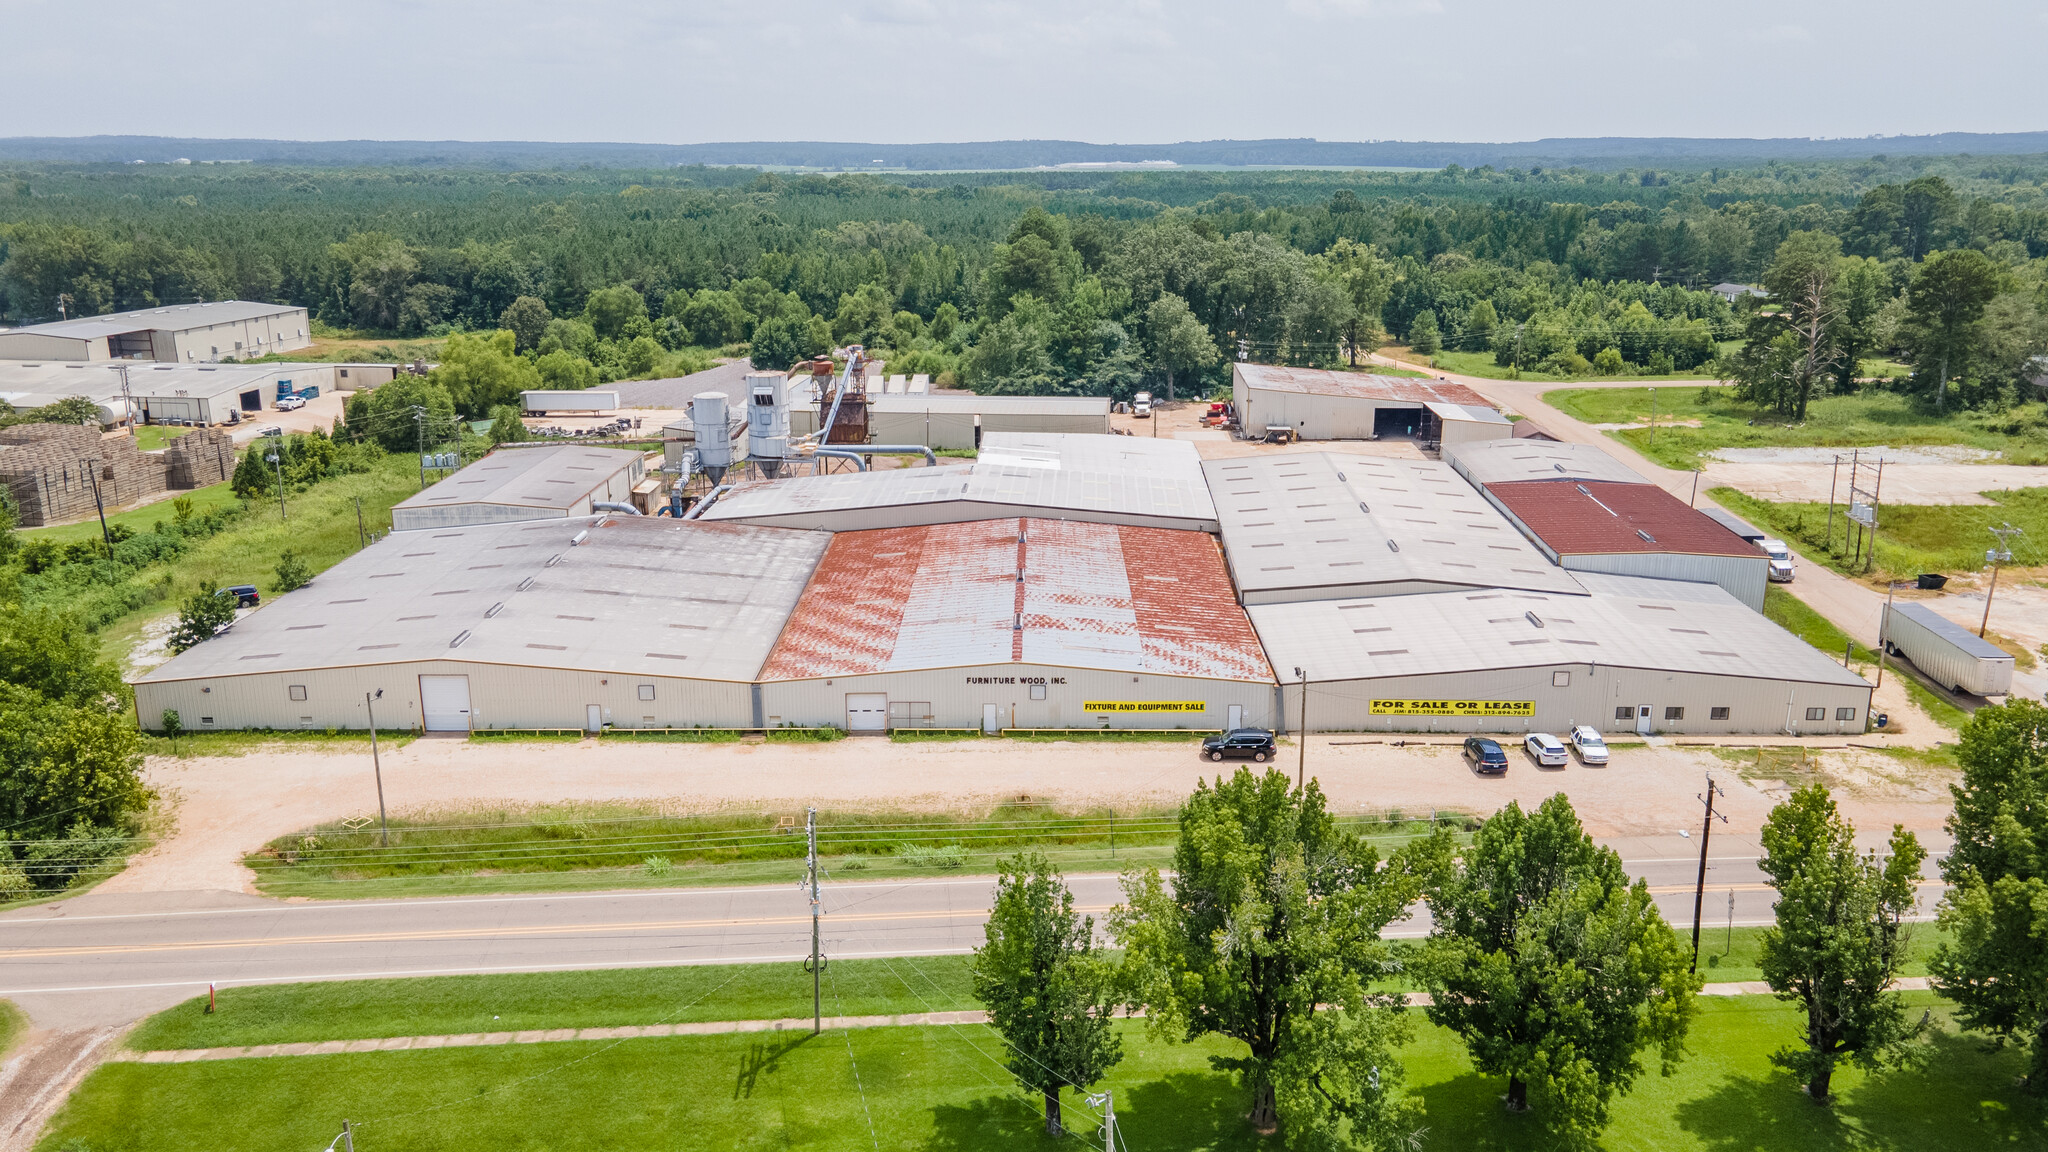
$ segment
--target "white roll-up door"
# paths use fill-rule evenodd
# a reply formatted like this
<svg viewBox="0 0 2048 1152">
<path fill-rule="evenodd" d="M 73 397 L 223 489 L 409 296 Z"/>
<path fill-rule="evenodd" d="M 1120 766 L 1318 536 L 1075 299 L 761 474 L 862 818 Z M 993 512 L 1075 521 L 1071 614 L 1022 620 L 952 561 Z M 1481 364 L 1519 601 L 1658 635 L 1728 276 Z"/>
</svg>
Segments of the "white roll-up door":
<svg viewBox="0 0 2048 1152">
<path fill-rule="evenodd" d="M 847 694 L 847 731 L 852 732 L 878 732 L 886 730 L 888 715 L 888 699 L 886 694 Z"/>
<path fill-rule="evenodd" d="M 471 709 L 468 678 L 464 676 L 423 676 L 420 681 L 425 731 L 468 731 L 471 727 Z"/>
</svg>

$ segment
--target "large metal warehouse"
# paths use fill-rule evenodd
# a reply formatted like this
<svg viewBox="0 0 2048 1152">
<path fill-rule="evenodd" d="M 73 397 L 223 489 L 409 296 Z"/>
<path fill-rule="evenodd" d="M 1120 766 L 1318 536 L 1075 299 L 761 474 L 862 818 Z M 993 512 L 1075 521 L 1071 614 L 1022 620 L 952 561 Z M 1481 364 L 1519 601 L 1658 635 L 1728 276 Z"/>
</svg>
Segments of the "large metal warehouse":
<svg viewBox="0 0 2048 1152">
<path fill-rule="evenodd" d="M 1510 438 L 1513 428 L 1482 395 L 1459 383 L 1425 378 L 1384 376 L 1238 362 L 1233 369 L 1233 401 L 1244 435 L 1258 437 L 1269 427 L 1290 427 L 1298 438 L 1313 440 L 1407 437 L 1450 443 L 1473 439 Z"/>
<path fill-rule="evenodd" d="M 0 362 L 0 402 L 18 410 L 40 407 L 68 397 L 83 397 L 99 406 L 102 423 L 113 424 L 125 418 L 123 385 L 134 402 L 136 416 L 152 423 L 213 425 L 274 408 L 278 383 L 289 383 L 295 390 L 311 387 L 332 391 L 336 374 L 334 365 L 279 363 L 252 365 L 222 364 L 191 365 L 138 362 Z"/>
<path fill-rule="evenodd" d="M 1481 491 L 1551 560 L 1569 570 L 1715 583 L 1756 612 L 1763 611 L 1770 559 L 1760 548 L 1653 484 L 1598 481 L 1559 483 L 1547 479 L 1489 484 Z"/>
<path fill-rule="evenodd" d="M 939 450 L 971 450 L 980 447 L 987 436 L 999 433 L 1025 433 L 1108 434 L 1110 401 L 1107 397 L 1056 397 L 885 393 L 872 389 L 867 396 L 869 440 L 877 444 L 917 444 Z M 796 404 L 791 409 L 791 435 L 803 436 L 815 433 L 820 419 L 816 405 Z"/>
<path fill-rule="evenodd" d="M 374 706 L 379 727 L 451 731 L 492 728 L 760 727 L 755 678 L 830 537 L 819 533 L 623 516 L 475 526 L 389 536 L 237 622 L 231 630 L 174 658 L 133 684 L 142 724 L 156 729 L 165 710 L 176 710 L 185 729 L 367 727 L 364 694 L 383 693 Z"/>
<path fill-rule="evenodd" d="M 1791 736 L 1864 732 L 1872 689 L 1866 681 L 1710 584 L 1580 573 L 1584 596 L 1503 589 L 1260 605 L 1247 609 L 1274 667 L 1281 670 L 1287 718 L 1300 716 L 1301 686 L 1288 675 L 1297 666 L 1306 672 L 1309 730 L 1561 733 L 1580 723 L 1611 732 L 1654 734 L 1784 733 Z"/>
<path fill-rule="evenodd" d="M 1542 555 L 1492 506 L 1444 463 L 1330 452 L 1205 460 L 1234 583 L 1244 605 L 1497 587 L 1568 593 L 1580 591 L 1573 578 Z"/>
<path fill-rule="evenodd" d="M 1475 487 L 1504 482 L 1543 480 L 1600 480 L 1624 483 L 1648 483 L 1646 478 L 1627 467 L 1598 446 L 1527 438 L 1445 444 L 1440 458 Z"/>
<path fill-rule="evenodd" d="M 1108 727 L 1214 729 L 1276 723 L 1274 682 L 1257 640 L 1233 596 L 1213 538 L 1204 533 L 1062 520 L 1008 518 L 976 522 L 837 533 L 761 674 L 767 723 L 880 731 L 890 727 L 1075 729 Z"/>
<path fill-rule="evenodd" d="M 1162 528 L 1215 531 L 1216 511 L 1195 445 L 1184 441 L 1097 435 L 990 433 L 976 461 L 956 466 L 898 468 L 742 483 L 710 505 L 703 519 L 837 531 L 962 522 L 1020 515 Z"/>
<path fill-rule="evenodd" d="M 29 360 L 95 361 L 126 359 L 195 363 L 278 354 L 311 346 L 307 309 L 296 306 L 237 301 L 188 304 L 64 320 L 0 331 L 0 359 Z"/>
<path fill-rule="evenodd" d="M 392 527 L 401 532 L 464 525 L 585 516 L 593 512 L 593 503 L 629 503 L 633 487 L 645 473 L 645 458 L 637 451 L 569 445 L 551 445 L 527 448 L 500 448 L 392 507 Z"/>
</svg>

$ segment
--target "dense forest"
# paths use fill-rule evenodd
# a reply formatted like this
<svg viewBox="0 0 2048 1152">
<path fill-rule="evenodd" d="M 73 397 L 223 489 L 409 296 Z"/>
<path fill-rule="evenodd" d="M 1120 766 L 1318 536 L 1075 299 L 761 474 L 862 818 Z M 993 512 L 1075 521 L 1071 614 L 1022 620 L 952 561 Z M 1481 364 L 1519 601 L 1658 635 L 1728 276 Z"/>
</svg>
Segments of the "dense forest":
<svg viewBox="0 0 2048 1152">
<path fill-rule="evenodd" d="M 1126 394 L 1137 388 L 1207 388 L 1225 379 L 1231 358 L 1316 365 L 1353 362 L 1385 341 L 1489 353 L 1500 367 L 1570 376 L 1710 370 L 1736 380 L 1758 401 L 1796 417 L 1812 395 L 1859 387 L 1867 359 L 1896 356 L 1914 368 L 1905 385 L 1934 404 L 2002 407 L 2028 399 L 2048 337 L 2048 157 L 1879 159 L 1694 171 L 1521 170 L 1039 173 L 795 176 L 726 168 L 522 172 L 280 168 L 250 165 L 0 166 L 0 301 L 10 322 L 110 311 L 225 296 L 306 304 L 324 326 L 380 334 L 452 337 L 436 384 L 456 411 L 481 418 L 536 381 L 571 387 L 648 373 L 683 349 L 747 354 L 772 367 L 852 342 L 881 351 L 894 371 L 927 372 L 985 392 Z M 1763 285 L 1770 302 L 1730 301 L 1708 289 L 1723 282 Z"/>
</svg>

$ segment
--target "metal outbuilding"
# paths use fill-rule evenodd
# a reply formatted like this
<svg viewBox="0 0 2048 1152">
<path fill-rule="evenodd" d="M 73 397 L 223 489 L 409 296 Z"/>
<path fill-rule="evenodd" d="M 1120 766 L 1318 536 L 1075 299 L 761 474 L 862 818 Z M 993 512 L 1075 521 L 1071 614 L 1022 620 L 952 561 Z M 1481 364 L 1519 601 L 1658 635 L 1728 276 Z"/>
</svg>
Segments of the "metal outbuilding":
<svg viewBox="0 0 2048 1152">
<path fill-rule="evenodd" d="M 1185 441 L 1099 435 L 990 433 L 973 463 L 819 475 L 741 484 L 722 497 L 705 513 L 704 519 L 840 531 L 973 521 L 1016 515 L 1213 532 L 1218 518 L 1195 446 Z"/>
<path fill-rule="evenodd" d="M 879 444 L 918 444 L 938 450 L 972 450 L 980 447 L 985 437 L 996 433 L 1057 434 L 1109 434 L 1110 400 L 1106 397 L 1060 397 L 972 395 L 936 395 L 925 393 L 882 392 L 872 384 L 867 403 L 870 440 Z M 791 406 L 791 435 L 804 436 L 815 432 L 820 418 L 815 403 Z"/>
<path fill-rule="evenodd" d="M 1321 452 L 1205 460 L 1234 583 L 1245 605 L 1498 587 L 1567 593 L 1580 591 L 1572 576 L 1541 555 L 1501 514 L 1443 462 Z"/>
<path fill-rule="evenodd" d="M 646 469 L 645 457 L 636 451 L 564 444 L 521 448 L 500 448 L 392 507 L 392 528 L 402 532 L 466 525 L 581 516 L 593 513 L 593 503 L 627 503 Z"/>
<path fill-rule="evenodd" d="M 1505 439 L 1446 444 L 1441 458 L 1475 487 L 1504 482 L 1544 480 L 1600 480 L 1624 483 L 1647 483 L 1646 478 L 1625 466 L 1598 446 L 1532 439 Z"/>
<path fill-rule="evenodd" d="M 83 397 L 99 407 L 102 423 L 113 424 L 123 420 L 124 375 L 126 395 L 134 401 L 134 416 L 152 423 L 216 425 L 274 408 L 280 382 L 289 384 L 294 391 L 311 388 L 332 391 L 336 370 L 333 365 L 296 363 L 236 364 L 164 364 L 124 361 L 17 362 L 0 360 L 0 402 L 19 410 L 40 407 L 68 397 Z"/>
<path fill-rule="evenodd" d="M 1233 366 L 1233 399 L 1240 426 L 1248 436 L 1258 436 L 1268 427 L 1290 427 L 1299 439 L 1376 439 L 1385 436 L 1456 440 L 1511 436 L 1512 428 L 1483 396 L 1464 385 L 1440 379 L 1389 376 L 1244 363 Z M 1430 421 L 1442 422 L 1447 411 L 1454 422 L 1472 425 L 1451 435 L 1428 436 Z M 1431 404 L 1452 406 L 1434 413 Z M 1482 418 L 1481 412 L 1493 412 L 1493 418 Z"/>
<path fill-rule="evenodd" d="M 1274 667 L 1306 671 L 1310 730 L 1561 733 L 1580 723 L 1611 732 L 1674 734 L 1775 733 L 1794 735 L 1862 733 L 1873 691 L 1869 683 L 1711 584 L 1582 573 L 1583 596 L 1500 589 L 1252 606 L 1248 611 Z M 1300 685 L 1282 679 L 1287 717 L 1300 715 Z"/>
<path fill-rule="evenodd" d="M 194 363 L 273 355 L 311 346 L 308 312 L 303 307 L 242 301 L 223 301 L 177 305 L 56 321 L 0 331 L 0 360 L 99 361 L 125 359 Z"/>
<path fill-rule="evenodd" d="M 1565 569 L 1717 584 L 1757 613 L 1763 611 L 1770 559 L 1761 549 L 1654 484 L 1595 481 L 1559 483 L 1547 479 L 1489 484 L 1481 491 L 1550 559 Z"/>
<path fill-rule="evenodd" d="M 1275 723 L 1273 677 L 1244 613 L 1235 602 L 1213 538 L 1204 533 L 1062 520 L 1008 519 L 837 533 L 761 674 L 767 724 L 830 725 L 856 732 L 898 727 L 977 728 L 1219 728 Z"/>
<path fill-rule="evenodd" d="M 134 682 L 139 718 L 153 729 L 166 709 L 175 710 L 187 731 L 245 728 L 365 728 L 365 694 L 383 693 L 374 706 L 379 727 L 451 731 L 492 728 L 759 727 L 754 680 L 828 540 L 823 534 L 623 516 L 473 526 L 389 536 L 241 619 L 229 631 L 178 656 Z"/>
</svg>

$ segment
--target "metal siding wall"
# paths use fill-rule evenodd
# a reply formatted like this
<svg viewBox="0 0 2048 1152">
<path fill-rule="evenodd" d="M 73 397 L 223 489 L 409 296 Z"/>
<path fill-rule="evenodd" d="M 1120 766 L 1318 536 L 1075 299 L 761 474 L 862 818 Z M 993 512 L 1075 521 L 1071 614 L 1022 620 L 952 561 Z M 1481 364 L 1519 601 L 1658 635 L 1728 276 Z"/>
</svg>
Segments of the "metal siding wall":
<svg viewBox="0 0 2048 1152">
<path fill-rule="evenodd" d="M 1871 693 L 1869 686 L 1827 685 L 1689 673 L 1671 673 L 1580 664 L 1450 675 L 1311 683 L 1308 722 L 1311 730 L 1522 734 L 1534 730 L 1561 734 L 1574 724 L 1586 723 L 1606 732 L 1634 733 L 1635 719 L 1616 720 L 1615 707 L 1651 704 L 1653 731 L 1666 735 L 1774 733 L 1787 732 L 1787 700 L 1792 700 L 1791 729 L 1796 734 L 1859 734 L 1864 731 Z M 1368 703 L 1373 699 L 1535 700 L 1533 717 L 1371 716 Z M 1299 684 L 1281 683 L 1287 717 L 1299 716 Z M 1551 676 L 1557 670 L 1573 674 L 1570 687 L 1552 687 Z M 1685 719 L 1669 722 L 1662 719 L 1667 705 L 1684 707 Z M 1834 712 L 1843 706 L 1857 709 L 1855 721 L 1836 722 Z M 1805 721 L 1807 707 L 1825 707 L 1824 721 Z M 1710 721 L 1711 707 L 1730 707 L 1729 720 Z"/>
<path fill-rule="evenodd" d="M 568 518 L 575 513 L 566 510 L 474 503 L 462 503 L 436 507 L 394 508 L 392 514 L 392 530 L 397 531 L 410 531 L 516 522 L 543 519 Z"/>
<path fill-rule="evenodd" d="M 1736 599 L 1760 614 L 1763 610 L 1768 560 L 1761 556 L 1754 558 L 1663 553 L 1618 553 L 1563 556 L 1561 566 L 1567 569 L 1620 575 L 1716 584 Z"/>
<path fill-rule="evenodd" d="M 973 414 L 944 411 L 930 412 L 928 423 L 926 411 L 902 412 L 895 411 L 883 412 L 870 410 L 870 442 L 886 444 L 922 444 L 932 448 L 961 450 L 975 448 Z"/>
<path fill-rule="evenodd" d="M 751 725 L 750 684 L 448 661 L 430 661 L 391 665 L 278 672 L 201 680 L 136 684 L 137 714 L 154 729 L 164 709 L 177 709 L 185 729 L 196 731 L 247 728 L 364 728 L 363 693 L 384 689 L 384 698 L 377 703 L 379 728 L 416 728 L 420 722 L 419 675 L 467 675 L 477 728 L 583 727 L 589 703 L 607 708 L 607 720 L 620 727 L 747 727 Z M 656 684 L 656 701 L 638 700 L 638 684 Z M 308 700 L 289 700 L 290 685 L 306 685 Z M 215 718 L 211 726 L 200 723 L 205 715 Z"/>
<path fill-rule="evenodd" d="M 982 427 L 984 434 L 996 432 L 1011 433 L 1067 434 L 1107 434 L 1108 422 L 1106 416 L 1026 413 L 987 413 L 982 416 Z"/>
<path fill-rule="evenodd" d="M 1032 665 L 1003 665 L 879 673 L 826 680 L 776 681 L 762 685 L 767 726 L 846 726 L 846 695 L 883 692 L 893 701 L 929 702 L 932 706 L 931 728 L 979 728 L 985 703 L 1000 706 L 1003 725 L 1020 727 L 1101 728 L 1104 720 L 1080 710 L 1083 702 L 1100 700 L 1137 701 L 1201 700 L 1209 704 L 1205 713 L 1127 714 L 1110 719 L 1108 726 L 1121 729 L 1222 728 L 1227 722 L 1229 705 L 1243 705 L 1245 725 L 1272 727 L 1273 685 L 1265 682 L 1233 682 Z M 968 678 L 1039 678 L 1065 677 L 1066 684 L 1047 684 L 1047 700 L 1032 701 L 1028 684 L 969 685 Z"/>
<path fill-rule="evenodd" d="M 109 359 L 104 339 L 89 340 L 34 333 L 0 333 L 0 359 L 17 360 L 83 362 Z"/>
</svg>

